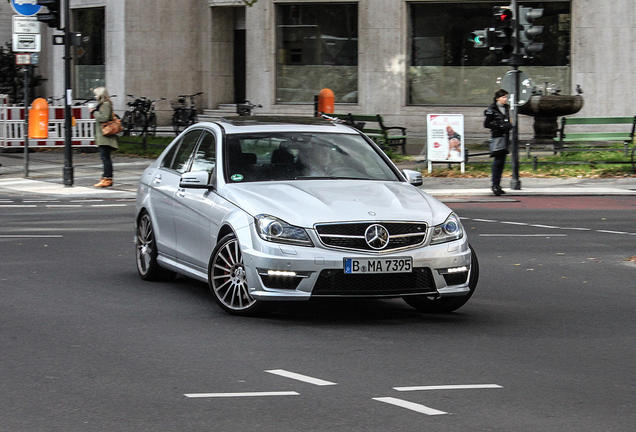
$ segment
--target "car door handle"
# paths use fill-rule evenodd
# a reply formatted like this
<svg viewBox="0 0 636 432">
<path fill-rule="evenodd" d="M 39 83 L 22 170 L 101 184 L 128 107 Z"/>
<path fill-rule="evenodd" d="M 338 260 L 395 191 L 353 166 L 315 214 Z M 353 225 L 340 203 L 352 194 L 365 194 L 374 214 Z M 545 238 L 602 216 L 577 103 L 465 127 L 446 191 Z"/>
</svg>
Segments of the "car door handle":
<svg viewBox="0 0 636 432">
<path fill-rule="evenodd" d="M 184 198 L 186 195 L 185 189 L 181 188 L 179 189 L 178 189 L 176 193 L 179 197 Z"/>
<path fill-rule="evenodd" d="M 157 184 L 161 183 L 161 174 L 157 174 L 154 179 L 153 182 L 153 183 Z"/>
</svg>

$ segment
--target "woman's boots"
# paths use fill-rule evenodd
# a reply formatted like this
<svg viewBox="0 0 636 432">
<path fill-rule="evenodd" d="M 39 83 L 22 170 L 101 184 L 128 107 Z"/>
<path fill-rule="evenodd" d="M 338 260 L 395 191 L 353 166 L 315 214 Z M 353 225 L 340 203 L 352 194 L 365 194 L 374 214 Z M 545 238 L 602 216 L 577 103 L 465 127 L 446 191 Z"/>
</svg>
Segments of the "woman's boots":
<svg viewBox="0 0 636 432">
<path fill-rule="evenodd" d="M 94 187 L 109 187 L 113 185 L 113 181 L 112 178 L 102 177 L 100 181 L 96 184 L 94 184 Z"/>
</svg>

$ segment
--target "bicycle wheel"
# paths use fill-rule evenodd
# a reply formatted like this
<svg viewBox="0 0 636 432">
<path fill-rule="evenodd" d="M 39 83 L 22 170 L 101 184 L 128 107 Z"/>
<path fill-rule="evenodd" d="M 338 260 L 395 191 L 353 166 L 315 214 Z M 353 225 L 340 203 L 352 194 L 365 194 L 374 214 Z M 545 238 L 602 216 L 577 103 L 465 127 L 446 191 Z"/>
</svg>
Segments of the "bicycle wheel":
<svg viewBox="0 0 636 432">
<path fill-rule="evenodd" d="M 188 123 L 188 125 L 192 125 L 198 122 L 197 114 L 196 110 L 191 110 L 189 114 Z"/>
<path fill-rule="evenodd" d="M 173 128 L 176 136 L 183 131 L 188 125 L 188 112 L 182 109 L 177 109 L 174 113 L 172 118 Z"/>
<path fill-rule="evenodd" d="M 147 136 L 155 136 L 156 134 L 157 125 L 156 114 L 153 112 L 148 115 L 147 124 Z"/>
<path fill-rule="evenodd" d="M 146 121 L 146 114 L 143 112 L 136 112 L 134 116 L 134 122 L 133 131 L 135 135 L 141 136 L 145 133 Z"/>
<path fill-rule="evenodd" d="M 129 136 L 131 133 L 133 126 L 132 118 L 131 113 L 130 111 L 126 111 L 122 119 L 123 133 L 124 136 Z"/>
</svg>

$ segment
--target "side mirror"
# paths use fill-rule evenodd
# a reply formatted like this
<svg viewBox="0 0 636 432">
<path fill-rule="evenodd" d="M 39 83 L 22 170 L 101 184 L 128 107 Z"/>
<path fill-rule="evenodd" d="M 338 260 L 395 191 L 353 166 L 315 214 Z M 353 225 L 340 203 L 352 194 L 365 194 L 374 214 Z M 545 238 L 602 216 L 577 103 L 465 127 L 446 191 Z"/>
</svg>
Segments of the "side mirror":
<svg viewBox="0 0 636 432">
<path fill-rule="evenodd" d="M 183 188 L 187 188 L 210 189 L 214 186 L 210 183 L 210 174 L 206 171 L 195 171 L 182 174 L 179 183 L 179 187 Z"/>
<path fill-rule="evenodd" d="M 405 177 L 410 184 L 414 186 L 421 186 L 423 183 L 422 174 L 419 172 L 414 170 L 404 169 L 402 172 Z"/>
</svg>

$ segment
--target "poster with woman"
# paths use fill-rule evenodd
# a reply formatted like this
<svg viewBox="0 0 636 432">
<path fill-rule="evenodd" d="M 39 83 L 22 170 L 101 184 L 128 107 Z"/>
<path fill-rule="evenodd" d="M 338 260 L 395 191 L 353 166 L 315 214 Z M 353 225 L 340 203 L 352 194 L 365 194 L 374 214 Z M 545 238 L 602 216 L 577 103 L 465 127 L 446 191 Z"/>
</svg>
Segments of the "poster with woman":
<svg viewBox="0 0 636 432">
<path fill-rule="evenodd" d="M 462 114 L 427 114 L 427 158 L 429 162 L 464 162 L 464 119 Z"/>
</svg>

